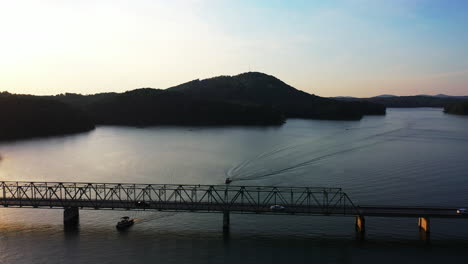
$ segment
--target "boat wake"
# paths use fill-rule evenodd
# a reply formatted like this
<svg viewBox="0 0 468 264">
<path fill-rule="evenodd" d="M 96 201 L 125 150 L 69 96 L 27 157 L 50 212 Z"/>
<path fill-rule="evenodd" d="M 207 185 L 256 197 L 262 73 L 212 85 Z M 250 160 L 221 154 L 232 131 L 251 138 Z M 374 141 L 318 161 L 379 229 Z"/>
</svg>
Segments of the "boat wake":
<svg viewBox="0 0 468 264">
<path fill-rule="evenodd" d="M 147 215 L 141 217 L 135 218 L 135 222 L 138 223 L 145 223 L 157 220 L 164 218 L 170 217 L 175 215 L 179 212 L 162 212 L 164 213 L 158 212 L 153 212 L 146 214 Z"/>
<path fill-rule="evenodd" d="M 321 161 L 375 146 L 375 145 L 412 136 L 414 133 L 408 126 L 404 126 L 397 129 L 389 130 L 369 135 L 350 135 L 348 136 L 341 133 L 347 133 L 349 129 L 313 140 L 305 141 L 284 146 L 278 146 L 266 152 L 261 153 L 254 157 L 244 161 L 226 171 L 226 176 L 233 181 L 253 181 L 281 175 L 293 176 L 300 173 L 302 174 L 307 167 L 316 165 Z"/>
</svg>

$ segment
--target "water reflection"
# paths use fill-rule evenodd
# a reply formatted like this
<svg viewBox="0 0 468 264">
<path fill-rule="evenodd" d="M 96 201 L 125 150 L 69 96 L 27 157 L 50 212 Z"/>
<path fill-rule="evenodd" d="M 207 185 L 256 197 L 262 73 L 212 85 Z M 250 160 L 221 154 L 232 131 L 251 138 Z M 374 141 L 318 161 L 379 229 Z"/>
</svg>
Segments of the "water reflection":
<svg viewBox="0 0 468 264">
<path fill-rule="evenodd" d="M 367 117 L 357 122 L 290 120 L 281 128 L 154 128 L 142 129 L 111 127 L 100 127 L 93 132 L 72 136 L 0 144 L 1 162 L 0 178 L 4 180 L 160 183 L 223 184 L 226 173 L 243 184 L 314 186 L 340 186 L 357 204 L 397 204 L 467 207 L 466 183 L 468 135 L 468 119 L 444 115 L 440 109 L 390 109 L 386 117 Z M 384 260 L 391 253 L 391 261 L 437 262 L 457 261 L 466 254 L 464 248 L 468 238 L 468 231 L 464 220 L 432 220 L 431 245 L 427 247 L 419 238 L 416 219 L 367 218 L 365 241 L 356 241 L 354 218 L 245 215 L 231 215 L 231 228 L 229 234 L 222 234 L 222 214 L 211 214 L 82 210 L 80 214 L 80 226 L 71 232 L 63 228 L 63 210 L 24 209 L 0 208 L 0 263 L 138 263 L 157 260 L 167 263 L 268 263 L 281 261 L 302 263 L 304 259 L 340 263 L 358 262 L 369 263 Z M 127 233 L 116 232 L 115 225 L 120 217 L 127 214 L 139 220 Z"/>
</svg>

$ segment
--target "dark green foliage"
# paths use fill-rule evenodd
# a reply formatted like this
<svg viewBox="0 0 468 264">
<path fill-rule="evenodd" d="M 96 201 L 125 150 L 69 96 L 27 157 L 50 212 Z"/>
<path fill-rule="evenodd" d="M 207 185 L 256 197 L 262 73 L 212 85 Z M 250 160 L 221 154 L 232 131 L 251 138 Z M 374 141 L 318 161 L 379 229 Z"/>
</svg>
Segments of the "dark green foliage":
<svg viewBox="0 0 468 264">
<path fill-rule="evenodd" d="M 77 110 L 66 104 L 53 100 L 33 96 L 23 95 L 14 95 L 7 93 L 2 93 L 0 96 L 0 140 L 11 139 L 67 134 L 81 132 L 90 130 L 94 128 L 94 124 L 83 111 Z"/>
<path fill-rule="evenodd" d="M 271 108 L 245 104 L 216 101 L 192 97 L 176 92 L 152 89 L 138 89 L 114 96 L 109 97 L 91 104 L 87 108 L 90 114 L 94 117 L 97 124 L 127 125 L 138 126 L 163 125 L 280 125 L 284 122 L 284 118 L 280 112 L 272 110 Z"/>
<path fill-rule="evenodd" d="M 93 103 L 101 100 L 107 98 L 117 95 L 117 93 L 102 93 L 91 95 L 84 95 L 72 93 L 64 93 L 66 94 L 61 94 L 54 96 L 47 96 L 47 98 L 60 101 L 67 104 L 71 105 L 76 108 L 83 109 L 87 108 L 89 105 Z"/>
<path fill-rule="evenodd" d="M 386 113 L 386 108 L 387 107 L 382 104 L 373 102 L 365 101 L 356 101 L 352 102 L 347 102 L 351 104 L 353 109 L 356 109 L 365 115 L 385 115 Z"/>
<path fill-rule="evenodd" d="M 351 103 L 315 96 L 296 89 L 288 85 L 275 77 L 261 73 L 255 72 L 251 72 L 233 76 L 224 76 L 201 80 L 196 80 L 167 89 L 173 91 L 177 91 L 196 98 L 207 98 L 217 100 L 223 100 L 233 102 L 240 102 L 272 107 L 285 114 L 286 117 L 299 118 L 328 119 L 341 120 L 351 120 L 360 119 L 365 114 L 385 114 L 385 107 L 368 103 L 364 104 L 356 102 Z"/>
<path fill-rule="evenodd" d="M 444 109 L 444 111 L 445 113 L 461 115 L 468 115 L 468 100 L 464 100 L 464 101 L 457 102 L 446 106 Z"/>
<path fill-rule="evenodd" d="M 222 76 L 204 80 L 196 80 L 165 90 L 146 88 L 120 93 L 104 93 L 92 95 L 84 95 L 68 93 L 55 96 L 40 96 L 1 94 L 0 99 L 0 116 L 1 126 L 0 139 L 5 139 L 64 134 L 90 130 L 95 124 L 140 126 L 169 125 L 282 125 L 286 117 L 341 120 L 358 120 L 365 114 L 385 114 L 385 107 L 367 102 L 347 102 L 319 97 L 297 90 L 274 77 L 261 73 L 250 72 L 234 76 Z"/>
<path fill-rule="evenodd" d="M 383 105 L 387 107 L 396 108 L 402 108 L 425 107 L 444 107 L 455 102 L 462 100 L 461 98 L 453 97 L 447 97 L 427 96 L 419 95 L 417 96 L 396 96 L 386 97 L 378 96 L 380 97 L 362 98 L 339 98 L 339 100 L 346 101 L 363 101 L 375 103 Z"/>
<path fill-rule="evenodd" d="M 391 97 L 373 98 L 369 101 L 382 104 L 388 107 L 443 107 L 457 100 L 453 98 L 443 98 L 428 96 L 400 96 L 396 97 Z"/>
</svg>

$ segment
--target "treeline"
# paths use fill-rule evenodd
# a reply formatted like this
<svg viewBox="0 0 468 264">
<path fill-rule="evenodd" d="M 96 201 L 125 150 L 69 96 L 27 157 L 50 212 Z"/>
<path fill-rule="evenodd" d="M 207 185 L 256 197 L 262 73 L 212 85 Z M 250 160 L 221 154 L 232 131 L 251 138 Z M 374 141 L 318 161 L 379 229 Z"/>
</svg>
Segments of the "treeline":
<svg viewBox="0 0 468 264">
<path fill-rule="evenodd" d="M 263 126 L 284 124 L 285 116 L 276 110 L 261 106 L 245 104 L 206 100 L 191 98 L 179 93 L 153 89 L 139 89 L 121 94 L 114 93 L 93 95 L 66 94 L 54 96 L 44 96 L 18 95 L 6 93 L 0 93 L 0 140 L 7 140 L 68 134 L 88 131 L 94 129 L 95 125 L 115 125 L 138 126 L 169 125 L 188 125 L 192 126 L 211 125 L 254 125 Z"/>
<path fill-rule="evenodd" d="M 4 93 L 0 95 L 1 128 L 0 139 L 8 139 L 73 133 L 91 130 L 96 125 L 152 126 L 157 125 L 219 126 L 232 125 L 276 126 L 283 124 L 286 118 L 301 118 L 343 120 L 357 120 L 368 114 L 385 114 L 385 107 L 371 102 L 345 102 L 316 96 L 300 91 L 269 75 L 249 72 L 235 76 L 223 76 L 202 80 L 197 80 L 164 90 L 147 88 L 138 89 L 121 93 L 105 93 L 90 95 L 71 94 L 69 93 L 52 96 L 15 95 Z"/>
<path fill-rule="evenodd" d="M 338 100 L 345 101 L 362 101 L 374 103 L 382 105 L 386 107 L 393 108 L 409 108 L 426 107 L 430 107 L 443 108 L 451 104 L 464 100 L 456 97 L 443 97 L 429 96 L 419 95 L 417 96 L 400 96 L 382 97 L 360 98 L 337 98 Z"/>
<path fill-rule="evenodd" d="M 144 126 L 165 125 L 188 125 L 192 126 L 209 125 L 280 125 L 284 123 L 285 118 L 281 113 L 268 107 L 238 103 L 225 102 L 191 97 L 180 93 L 162 90 L 150 89 L 146 88 L 131 91 L 105 98 L 96 102 L 91 103 L 85 107 L 86 111 L 92 116 L 97 124 L 116 125 Z"/>
<path fill-rule="evenodd" d="M 88 131 L 94 129 L 94 122 L 87 114 L 64 103 L 54 100 L 42 98 L 34 96 L 22 95 L 15 95 L 4 92 L 0 94 L 0 140 L 16 139 L 21 138 L 58 135 Z"/>
<path fill-rule="evenodd" d="M 444 109 L 444 111 L 445 113 L 461 115 L 468 115 L 468 100 L 464 100 L 464 101 L 457 102 L 446 106 Z"/>
</svg>

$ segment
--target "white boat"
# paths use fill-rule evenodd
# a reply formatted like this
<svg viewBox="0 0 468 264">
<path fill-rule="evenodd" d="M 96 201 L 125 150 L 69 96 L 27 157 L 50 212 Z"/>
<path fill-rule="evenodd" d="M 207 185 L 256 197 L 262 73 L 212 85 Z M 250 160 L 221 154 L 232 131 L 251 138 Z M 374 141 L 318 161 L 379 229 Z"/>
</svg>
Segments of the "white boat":
<svg viewBox="0 0 468 264">
<path fill-rule="evenodd" d="M 125 229 L 133 225 L 134 223 L 134 219 L 127 216 L 125 216 L 121 218 L 121 220 L 117 223 L 116 228 L 121 230 L 124 229 Z"/>
</svg>

